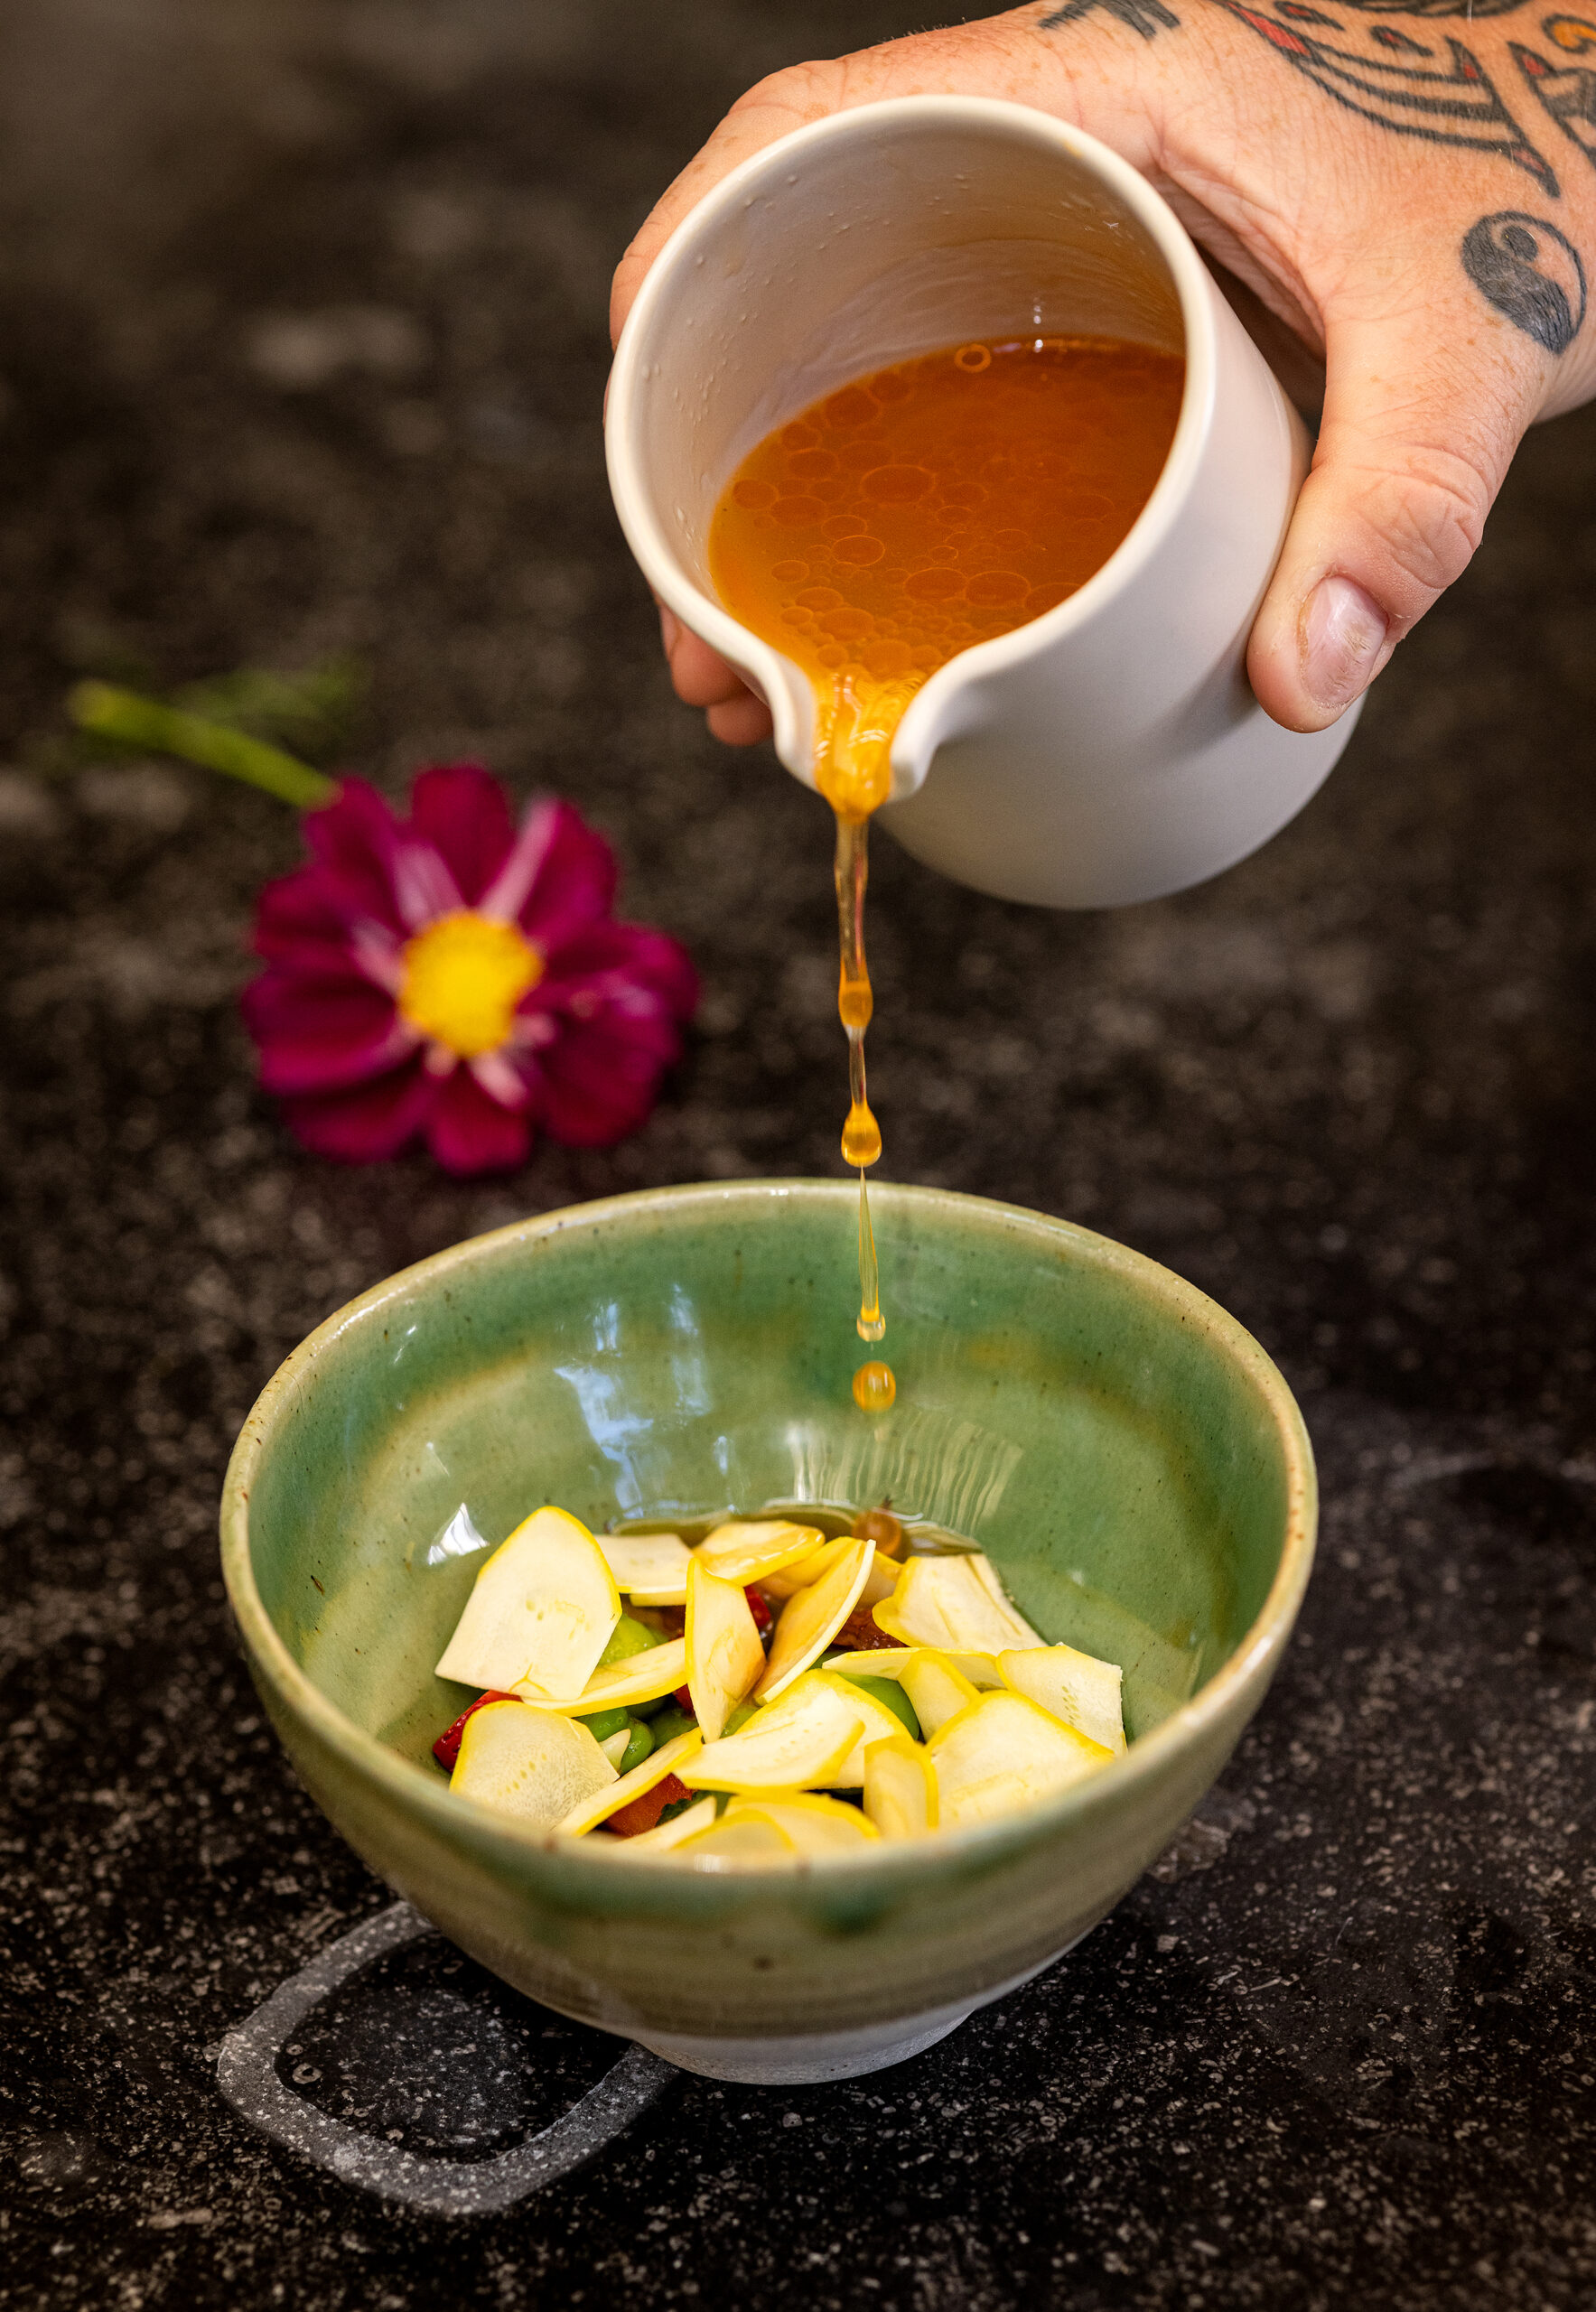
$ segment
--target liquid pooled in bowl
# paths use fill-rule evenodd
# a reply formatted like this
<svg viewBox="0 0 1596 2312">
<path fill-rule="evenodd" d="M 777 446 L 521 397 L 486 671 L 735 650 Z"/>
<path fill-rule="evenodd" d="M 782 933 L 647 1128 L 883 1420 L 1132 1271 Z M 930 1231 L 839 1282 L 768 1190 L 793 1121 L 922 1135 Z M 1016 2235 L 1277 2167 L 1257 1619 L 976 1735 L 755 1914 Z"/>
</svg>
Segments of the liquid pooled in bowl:
<svg viewBox="0 0 1596 2312">
<path fill-rule="evenodd" d="M 850 1094 L 841 1152 L 860 1175 L 858 1334 L 873 1343 L 885 1333 L 865 1179 L 882 1146 L 868 1096 L 863 1041 L 873 1007 L 863 932 L 869 817 L 890 793 L 891 741 L 914 694 L 950 658 L 1048 612 L 1089 580 L 1122 542 L 1151 494 L 1172 442 L 1185 376 L 1181 358 L 1121 340 L 1049 336 L 973 341 L 885 367 L 825 397 L 772 433 L 745 456 L 718 501 L 708 538 L 711 576 L 729 611 L 802 667 L 815 690 L 817 785 L 836 815 L 835 881 L 841 945 L 838 1009 L 849 1042 Z M 864 1410 L 883 1411 L 891 1395 L 875 1384 L 854 1395 Z"/>
<path fill-rule="evenodd" d="M 693 1529 L 594 1534 L 567 1512 L 546 1506 L 526 1519 L 482 1566 L 436 1673 L 479 1691 L 433 1748 L 455 1792 L 537 1829 L 591 1841 L 597 1851 L 725 1871 L 848 1855 L 994 1820 L 1045 1800 L 1107 1765 L 1125 1746 L 1119 1667 L 1061 1644 L 1047 1645 L 1017 1609 L 985 1553 L 946 1537 L 915 1547 L 890 1509 L 823 1518 L 808 1507 Z"/>
</svg>

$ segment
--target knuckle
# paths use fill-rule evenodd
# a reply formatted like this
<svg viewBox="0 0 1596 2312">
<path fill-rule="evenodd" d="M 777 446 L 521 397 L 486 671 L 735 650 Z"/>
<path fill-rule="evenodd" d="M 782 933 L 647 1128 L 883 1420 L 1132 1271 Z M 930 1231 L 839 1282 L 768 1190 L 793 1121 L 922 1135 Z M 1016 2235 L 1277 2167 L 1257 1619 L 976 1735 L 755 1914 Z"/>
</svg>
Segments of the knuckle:
<svg viewBox="0 0 1596 2312">
<path fill-rule="evenodd" d="M 842 79 L 839 61 L 817 61 L 786 66 L 754 84 L 735 101 L 726 117 L 727 125 L 745 126 L 755 116 L 784 116 L 784 126 L 796 126 L 820 117 L 836 107 Z M 783 133 L 779 128 L 770 127 L 770 135 Z"/>
<path fill-rule="evenodd" d="M 1395 567 L 1414 588 L 1434 596 L 1461 574 L 1480 543 L 1495 486 L 1475 462 L 1453 451 L 1427 445 L 1406 452 L 1401 469 L 1370 472 L 1360 511 Z"/>
</svg>

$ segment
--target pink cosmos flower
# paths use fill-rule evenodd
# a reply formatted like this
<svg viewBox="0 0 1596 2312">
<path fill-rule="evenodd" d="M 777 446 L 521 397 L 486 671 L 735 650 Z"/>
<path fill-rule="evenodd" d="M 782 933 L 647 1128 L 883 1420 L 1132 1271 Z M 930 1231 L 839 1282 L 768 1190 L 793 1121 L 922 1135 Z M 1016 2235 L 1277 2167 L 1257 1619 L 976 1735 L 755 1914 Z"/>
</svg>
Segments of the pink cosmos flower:
<svg viewBox="0 0 1596 2312">
<path fill-rule="evenodd" d="M 261 892 L 252 943 L 267 965 L 242 995 L 245 1021 L 259 1047 L 261 1083 L 282 1098 L 288 1125 L 315 1152 L 353 1163 L 386 1159 L 423 1133 L 438 1162 L 457 1175 L 512 1167 L 525 1160 L 537 1127 L 568 1145 L 607 1146 L 645 1121 L 696 1000 L 696 977 L 684 948 L 666 934 L 611 919 L 617 871 L 609 845 L 563 800 L 533 803 L 517 830 L 502 789 L 482 768 L 461 764 L 421 772 L 404 818 L 366 781 L 346 778 L 331 802 L 304 816 L 312 860 Z"/>
</svg>

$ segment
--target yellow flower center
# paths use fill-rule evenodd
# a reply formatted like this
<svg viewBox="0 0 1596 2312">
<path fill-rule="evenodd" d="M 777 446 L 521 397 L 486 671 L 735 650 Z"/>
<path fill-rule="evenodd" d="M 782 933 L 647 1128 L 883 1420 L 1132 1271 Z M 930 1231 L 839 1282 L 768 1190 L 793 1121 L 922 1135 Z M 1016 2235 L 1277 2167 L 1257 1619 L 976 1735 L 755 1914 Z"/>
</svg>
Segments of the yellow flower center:
<svg viewBox="0 0 1596 2312">
<path fill-rule="evenodd" d="M 403 978 L 397 1000 L 398 1012 L 416 1030 L 467 1059 L 496 1049 L 509 1038 L 518 1001 L 543 977 L 543 955 L 517 928 L 463 908 L 442 917 L 409 940 L 403 950 Z"/>
</svg>

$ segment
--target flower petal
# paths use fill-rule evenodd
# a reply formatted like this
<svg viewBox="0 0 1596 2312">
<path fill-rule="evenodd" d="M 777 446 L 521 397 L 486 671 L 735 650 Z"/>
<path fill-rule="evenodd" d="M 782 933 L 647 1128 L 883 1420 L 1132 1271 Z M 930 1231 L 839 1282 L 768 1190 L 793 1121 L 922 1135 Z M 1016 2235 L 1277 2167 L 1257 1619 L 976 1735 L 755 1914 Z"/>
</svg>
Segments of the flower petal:
<svg viewBox="0 0 1596 2312">
<path fill-rule="evenodd" d="M 481 1089 L 497 1105 L 513 1113 L 528 1109 L 532 1099 L 532 1084 L 509 1048 L 502 1048 L 473 1057 L 465 1064 Z"/>
<path fill-rule="evenodd" d="M 268 960 L 299 971 L 341 977 L 351 970 L 394 993 L 402 979 L 401 943 L 388 928 L 369 918 L 351 924 L 331 901 L 326 872 L 319 863 L 311 863 L 266 885 L 259 897 L 250 946 Z"/>
<path fill-rule="evenodd" d="M 438 1085 L 415 1062 L 350 1091 L 284 1100 L 281 1112 L 287 1125 L 313 1152 L 343 1162 L 363 1164 L 394 1157 L 423 1124 L 440 1095 Z"/>
<path fill-rule="evenodd" d="M 259 893 L 251 943 L 257 952 L 267 957 L 293 956 L 301 944 L 347 946 L 347 928 L 343 916 L 331 902 L 323 870 L 317 864 L 308 864 L 268 882 Z"/>
<path fill-rule="evenodd" d="M 333 801 L 303 816 L 303 825 L 306 841 L 321 870 L 321 884 L 328 903 L 347 924 L 369 917 L 402 938 L 409 929 L 399 909 L 394 883 L 399 844 L 397 826 L 387 800 L 366 781 L 350 776 L 342 779 Z"/>
<path fill-rule="evenodd" d="M 542 1107 L 545 1125 L 553 1137 L 571 1146 L 608 1146 L 641 1124 L 652 1109 L 660 1078 L 675 1052 L 649 1048 L 624 1029 L 612 1033 L 609 1021 L 599 1026 L 573 1025 L 558 1042 L 538 1055 L 545 1087 Z"/>
<path fill-rule="evenodd" d="M 269 967 L 241 993 L 240 1006 L 246 1025 L 260 1049 L 260 1081 L 266 1090 L 282 1095 L 299 1095 L 348 1086 L 390 1070 L 417 1047 L 416 1032 L 397 1014 L 391 999 L 347 970 L 342 975 L 306 975 Z"/>
<path fill-rule="evenodd" d="M 527 1000 L 529 1005 L 565 1004 L 583 984 L 602 982 L 607 987 L 621 976 L 658 995 L 672 1017 L 689 1019 L 698 1002 L 698 978 L 686 949 L 670 936 L 643 927 L 607 921 L 590 925 L 563 946 L 539 986 Z"/>
<path fill-rule="evenodd" d="M 546 958 L 552 958 L 565 941 L 606 916 L 613 900 L 617 876 L 614 857 L 603 837 L 587 826 L 571 804 L 558 800 L 537 803 L 529 809 L 513 851 L 482 901 L 482 912 L 517 922 Z"/>
<path fill-rule="evenodd" d="M 468 1067 L 457 1069 L 439 1093 L 426 1129 L 432 1154 L 446 1170 L 459 1176 L 515 1168 L 524 1161 L 530 1147 L 531 1127 L 526 1114 L 512 1114 L 487 1095 Z"/>
<path fill-rule="evenodd" d="M 417 775 L 411 791 L 411 827 L 415 836 L 433 845 L 449 868 L 464 905 L 474 908 L 509 858 L 514 841 L 514 828 L 505 791 L 486 769 L 471 763 L 428 768 Z"/>
</svg>

